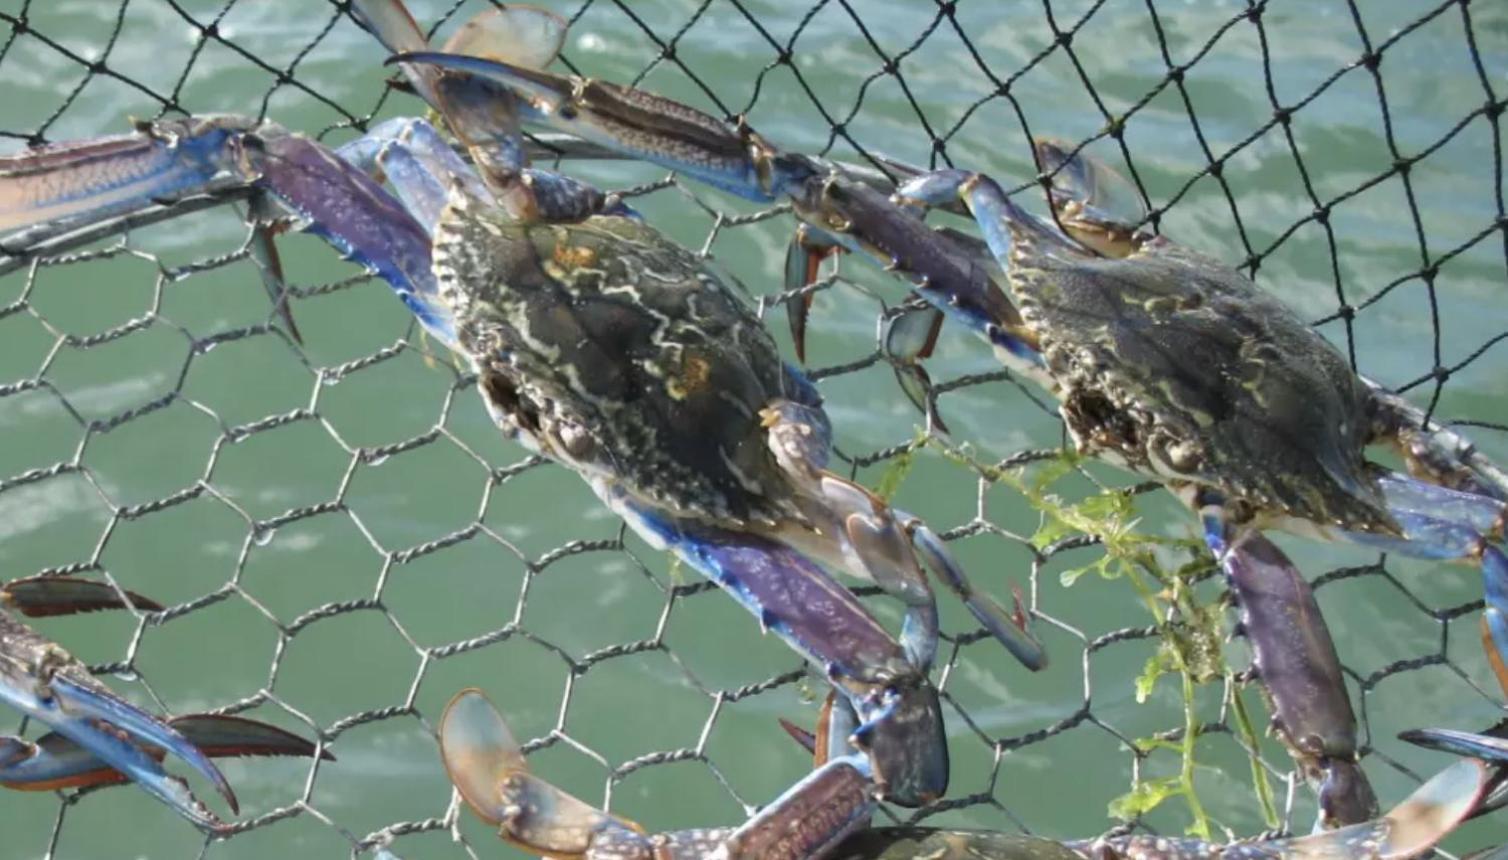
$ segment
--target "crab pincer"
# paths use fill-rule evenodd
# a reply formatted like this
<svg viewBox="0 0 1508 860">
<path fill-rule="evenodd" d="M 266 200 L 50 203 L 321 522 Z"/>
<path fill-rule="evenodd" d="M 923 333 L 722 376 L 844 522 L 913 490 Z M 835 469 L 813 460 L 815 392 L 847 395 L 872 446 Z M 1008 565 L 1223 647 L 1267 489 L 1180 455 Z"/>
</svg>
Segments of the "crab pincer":
<svg viewBox="0 0 1508 860">
<path fill-rule="evenodd" d="M 0 701 L 50 727 L 57 734 L 129 779 L 199 826 L 215 831 L 225 825 L 191 794 L 183 780 L 164 771 L 159 760 L 161 750 L 173 754 L 211 782 L 233 812 L 238 811 L 235 795 L 225 778 L 202 750 L 166 721 L 122 699 L 98 681 L 81 662 L 6 611 L 0 609 Z M 67 578 L 36 578 L 9 582 L 0 591 L 7 607 L 37 617 L 127 606 L 118 591 L 106 583 Z M 32 768 L 40 766 L 49 777 L 59 778 L 47 768 L 58 761 L 50 749 L 8 738 L 1 753 L 0 782 L 27 782 Z M 126 595 L 136 609 L 155 609 L 157 605 L 133 595 Z"/>
<path fill-rule="evenodd" d="M 1029 666 L 1044 661 L 1021 606 L 1009 608 L 970 587 L 944 542 L 921 521 L 825 468 L 832 434 L 816 385 L 781 359 L 773 340 L 733 290 L 704 260 L 658 233 L 615 197 L 526 162 L 517 127 L 533 103 L 491 81 L 423 52 L 427 40 L 399 3 L 362 0 L 355 7 L 384 44 L 410 52 L 394 58 L 473 156 L 474 171 L 426 121 L 387 122 L 336 151 L 272 124 L 228 116 L 159 121 L 104 145 L 87 161 L 42 152 L 8 175 L 0 161 L 0 214 L 26 238 L 62 219 L 80 229 L 209 190 L 258 195 L 389 283 L 430 334 L 473 365 L 485 405 L 501 432 L 577 473 L 646 540 L 677 555 L 720 584 L 844 692 L 888 764 L 884 786 L 897 803 L 924 804 L 946 789 L 947 761 L 936 692 L 927 677 L 939 633 L 929 570 Z M 454 43 L 522 63 L 544 64 L 558 48 L 563 22 L 537 10 L 498 11 Z M 822 566 L 873 580 L 905 605 L 899 638 L 889 635 Z M 87 143 L 66 151 L 94 153 Z"/>
<path fill-rule="evenodd" d="M 467 805 L 480 819 L 498 828 L 501 838 L 527 851 L 544 856 L 580 857 L 584 860 L 688 860 L 706 858 L 815 858 L 823 855 L 849 833 L 866 825 L 875 804 L 875 793 L 862 757 L 832 760 L 807 776 L 739 827 L 717 827 L 649 834 L 636 824 L 594 808 L 530 772 L 525 759 L 500 713 L 479 691 L 470 688 L 456 695 L 442 717 L 439 732 L 442 759 L 455 787 Z"/>
</svg>

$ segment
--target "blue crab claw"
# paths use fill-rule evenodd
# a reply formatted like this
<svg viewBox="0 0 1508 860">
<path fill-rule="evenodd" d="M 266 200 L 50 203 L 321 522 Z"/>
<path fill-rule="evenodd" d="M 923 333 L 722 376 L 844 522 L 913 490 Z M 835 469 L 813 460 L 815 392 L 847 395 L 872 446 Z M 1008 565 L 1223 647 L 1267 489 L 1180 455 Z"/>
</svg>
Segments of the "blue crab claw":
<svg viewBox="0 0 1508 860">
<path fill-rule="evenodd" d="M 974 617 L 1025 666 L 1034 672 L 1047 667 L 1048 659 L 1046 652 L 1030 631 L 1029 615 L 1026 610 L 1018 587 L 1012 583 L 1013 607 L 1008 610 L 989 595 L 973 588 L 939 536 L 919 520 L 912 518 L 907 524 L 914 548 L 919 556 L 942 582 L 961 599 Z"/>
<path fill-rule="evenodd" d="M 1448 729 L 1433 728 L 1410 730 L 1398 734 L 1400 739 L 1423 747 L 1504 764 L 1508 764 L 1508 740 L 1499 734 L 1485 733 L 1474 733 Z M 1499 725 L 1498 731 L 1508 729 L 1508 725 Z"/>
<path fill-rule="evenodd" d="M 883 798 L 896 793 L 894 774 L 903 773 L 894 766 L 908 757 L 925 754 L 925 750 L 907 748 L 907 743 L 926 734 L 915 726 L 918 721 L 942 720 L 940 712 L 920 712 L 911 704 L 897 699 L 894 706 L 863 723 L 849 701 L 829 693 L 820 712 L 815 732 L 809 732 L 783 719 L 778 722 L 789 735 L 813 756 L 814 769 L 820 770 L 833 763 L 846 762 L 862 771 L 874 785 L 874 791 Z M 945 781 L 947 776 L 945 768 L 938 776 Z"/>
<path fill-rule="evenodd" d="M 745 137 L 717 119 L 667 98 L 598 80 L 564 76 L 495 59 L 434 51 L 404 51 L 389 59 L 390 63 L 425 64 L 490 80 L 516 96 L 522 121 L 544 124 L 630 157 L 678 170 L 695 179 L 745 197 L 767 202 L 775 198 L 765 189 Z"/>
<path fill-rule="evenodd" d="M 51 723 L 55 731 L 87 748 L 99 758 L 145 786 L 159 783 L 164 776 L 157 765 L 141 768 L 143 756 L 138 744 L 147 744 L 171 752 L 211 782 L 233 812 L 239 812 L 238 802 L 227 780 L 204 752 L 163 720 L 100 688 L 96 689 L 62 675 L 54 676 L 49 686 L 60 710 L 68 716 L 58 723 Z M 113 727 L 117 732 L 102 732 L 95 724 Z"/>
<path fill-rule="evenodd" d="M 212 830 L 222 826 L 216 817 L 193 797 L 184 781 L 163 771 L 159 759 L 162 751 L 171 752 L 208 779 L 235 812 L 237 808 L 236 797 L 224 777 L 201 749 L 168 723 L 121 698 L 93 678 L 85 665 L 5 611 L 0 610 L 0 701 L 47 725 L 102 763 L 118 771 L 198 825 Z M 156 606 L 142 597 L 118 591 L 105 583 L 64 577 L 19 580 L 0 587 L 0 604 L 33 615 L 55 615 L 126 606 L 124 599 L 143 609 Z M 29 744 L 23 749 L 7 742 L 5 769 L 25 766 L 21 753 L 33 749 Z"/>
<path fill-rule="evenodd" d="M 99 759 L 83 746 L 55 732 L 45 735 L 32 744 L 13 737 L 0 738 L 0 785 L 17 790 L 36 791 L 113 785 L 127 783 L 128 777 Z M 167 722 L 206 755 L 213 757 L 314 756 L 315 744 L 275 726 L 241 717 L 219 715 L 184 715 Z M 165 754 L 161 748 L 151 747 L 147 752 L 159 761 Z M 334 761 L 334 756 L 326 750 L 319 755 L 323 760 Z"/>
<path fill-rule="evenodd" d="M 134 134 L 55 146 L 0 159 L 0 230 L 15 230 L 0 241 L 10 254 L 51 248 L 75 232 L 90 235 L 128 215 L 152 211 L 206 195 L 265 194 L 302 222 L 303 229 L 328 241 L 350 259 L 370 268 L 390 284 L 430 333 L 446 344 L 454 344 L 453 321 L 438 301 L 431 267 L 429 234 L 376 181 L 317 143 L 273 124 L 236 116 L 220 115 L 139 124 Z M 264 275 L 277 281 L 276 263 L 263 258 Z"/>
<path fill-rule="evenodd" d="M 780 532 L 783 539 L 848 568 L 852 574 L 872 581 L 908 606 L 900 640 L 917 666 L 930 666 L 935 653 L 938 627 L 936 603 L 924 569 L 929 571 L 968 606 L 971 612 L 1022 664 L 1035 671 L 1047 665 L 1045 652 L 1029 631 L 1028 617 L 1018 602 L 1014 613 L 1005 610 L 988 596 L 974 589 L 942 540 L 920 519 L 893 507 L 865 487 L 824 471 L 812 482 L 813 492 L 819 495 L 820 504 L 808 505 L 805 511 L 822 538 L 803 535 L 799 529 L 787 528 Z"/>
<path fill-rule="evenodd" d="M 158 760 L 148 749 L 164 750 L 177 756 L 209 780 L 235 813 L 239 808 L 228 782 L 203 751 L 166 722 L 117 697 L 90 679 L 76 680 L 58 671 L 42 686 L 37 681 L 18 683 L 0 678 L 0 700 L 51 726 L 55 732 L 129 779 L 197 825 L 214 831 L 224 826 L 216 816 L 195 799 L 182 779 L 165 772 Z"/>
<path fill-rule="evenodd" d="M 468 688 L 454 698 L 440 721 L 441 754 L 450 777 L 468 806 L 484 821 L 499 828 L 501 838 L 527 851 L 544 856 L 580 857 L 589 860 L 652 858 L 659 860 L 689 860 L 716 856 L 813 858 L 821 856 L 845 836 L 866 824 L 874 805 L 873 788 L 862 760 L 846 759 L 830 763 L 808 775 L 739 828 L 707 828 L 648 835 L 637 825 L 597 809 L 530 773 L 518 746 L 500 713 L 478 690 Z"/>
<path fill-rule="evenodd" d="M 490 7 L 465 22 L 444 45 L 444 52 L 485 58 L 528 68 L 541 69 L 553 61 L 563 46 L 567 31 L 567 22 L 555 13 L 533 6 L 513 6 L 506 8 Z M 351 7 L 352 15 L 393 54 L 428 51 L 429 44 L 425 34 L 401 0 L 356 0 Z M 419 90 L 433 85 L 438 70 L 417 67 L 404 70 Z"/>
<path fill-rule="evenodd" d="M 537 220 L 541 215 L 535 192 L 522 180 L 528 160 L 520 128 L 520 114 L 528 108 L 512 91 L 482 76 L 451 73 L 430 64 L 399 61 L 401 69 L 423 99 L 443 115 L 452 132 L 468 148 L 496 202 L 518 220 Z M 446 43 L 445 51 L 468 54 L 526 67 L 547 65 L 556 55 L 565 37 L 566 21 L 553 13 L 532 7 L 489 8 L 470 20 Z M 428 51 L 427 39 L 400 0 L 362 0 L 352 7 L 358 19 L 389 50 L 401 56 Z M 558 195 L 562 187 L 578 185 L 555 175 L 535 172 L 531 178 Z"/>
<path fill-rule="evenodd" d="M 1121 174 L 1095 159 L 1078 156 L 1070 145 L 1054 139 L 1039 139 L 1034 142 L 1034 152 L 1039 171 L 1050 176 L 1049 197 L 1058 224 L 1070 235 L 1087 247 L 1109 257 L 1124 257 L 1134 250 L 1138 240 L 1133 226 L 1145 218 L 1147 209 L 1137 189 Z"/>
</svg>

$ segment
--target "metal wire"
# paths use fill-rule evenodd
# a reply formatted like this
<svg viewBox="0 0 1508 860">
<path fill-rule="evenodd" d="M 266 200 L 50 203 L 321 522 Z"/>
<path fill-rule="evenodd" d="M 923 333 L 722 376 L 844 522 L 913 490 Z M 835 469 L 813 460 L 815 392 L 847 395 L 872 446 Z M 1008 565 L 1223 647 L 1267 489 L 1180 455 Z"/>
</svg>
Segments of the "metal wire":
<svg viewBox="0 0 1508 860">
<path fill-rule="evenodd" d="M 583 520 L 582 538 L 543 548 L 513 536 L 499 507 L 526 518 L 537 476 L 559 468 L 466 431 L 474 381 L 390 313 L 368 337 L 318 343 L 332 316 L 361 318 L 384 300 L 381 286 L 354 269 L 338 280 L 293 286 L 294 317 L 325 317 L 299 344 L 266 311 L 243 311 L 262 295 L 246 242 L 224 241 L 216 254 L 182 261 L 176 237 L 144 221 L 130 234 L 0 259 L 0 422 L 13 454 L 0 454 L 0 511 L 15 517 L 51 492 L 68 493 L 87 514 L 56 518 L 76 552 L 56 559 L 17 549 L 4 575 L 79 574 L 140 586 L 116 561 L 123 534 L 149 526 L 166 550 L 192 555 L 207 537 L 174 530 L 172 511 L 208 505 L 234 519 L 224 578 L 192 577 L 168 610 L 140 616 L 96 655 L 98 672 L 130 678 L 160 711 L 250 712 L 297 728 L 340 756 L 369 736 L 399 740 L 433 732 L 436 667 L 529 642 L 557 664 L 562 686 L 556 725 L 527 747 L 570 746 L 606 767 L 605 799 L 634 775 L 693 761 L 745 812 L 766 800 L 717 751 L 716 735 L 730 708 L 761 698 L 779 709 L 809 685 L 793 656 L 766 675 L 729 686 L 709 679 L 675 638 L 679 616 L 719 611 L 709 585 L 681 582 L 662 559 L 604 520 Z M 1302 39 L 1304 9 L 1276 2 L 1225 3 L 1219 25 L 1198 31 L 1181 3 L 1045 3 L 1011 51 L 1002 50 L 988 3 L 934 2 L 901 40 L 862 3 L 816 0 L 788 33 L 766 28 L 759 3 L 717 0 L 665 5 L 587 0 L 571 6 L 573 28 L 608 19 L 641 35 L 646 62 L 633 82 L 654 88 L 667 78 L 714 111 L 777 123 L 782 112 L 816 117 L 811 150 L 884 170 L 871 103 L 901 104 L 915 124 L 901 154 L 962 166 L 999 147 L 1001 117 L 1008 118 L 1016 149 L 999 157 L 1021 168 L 1030 136 L 1063 132 L 1034 124 L 1033 91 L 1045 74 L 1075 77 L 1090 110 L 1076 144 L 1119 155 L 1151 209 L 1151 223 L 1198 245 L 1201 218 L 1228 218 L 1230 245 L 1206 247 L 1270 286 L 1307 254 L 1330 276 L 1330 300 L 1307 296 L 1316 321 L 1368 373 L 1381 350 L 1385 381 L 1498 452 L 1508 450 L 1508 423 L 1457 380 L 1492 390 L 1508 329 L 1465 342 L 1438 297 L 1474 292 L 1500 309 L 1508 266 L 1502 139 L 1505 18 L 1489 4 L 1449 0 L 1394 21 L 1367 3 L 1335 4 L 1357 47 L 1298 90 L 1285 67 L 1285 47 Z M 954 761 L 986 761 L 982 777 L 916 817 L 935 824 L 963 811 L 1002 827 L 1036 829 L 1012 765 L 1072 743 L 1115 749 L 1115 781 L 1166 767 L 1168 751 L 1137 751 L 1133 739 L 1181 737 L 1178 713 L 1165 702 L 1127 707 L 1131 678 L 1158 638 L 1151 619 L 1128 598 L 1119 627 L 1089 629 L 1041 593 L 1061 570 L 1089 562 L 1099 550 L 1083 536 L 1034 546 L 1035 522 L 1000 515 L 1008 491 L 983 474 L 933 457 L 929 468 L 951 470 L 957 497 L 940 516 L 955 547 L 984 545 L 1030 569 L 1030 600 L 1053 650 L 1055 706 L 1020 734 L 994 735 L 973 670 L 991 644 L 965 621 L 949 625 L 937 677 L 955 733 Z M 28 147 L 77 133 L 69 110 L 88 89 L 108 84 L 142 116 L 222 110 L 195 80 L 206 60 L 269 81 L 259 103 L 235 107 L 341 140 L 384 113 L 414 109 L 373 71 L 350 89 L 329 92 L 328 54 L 359 39 L 345 2 L 306 5 L 298 42 L 269 58 L 236 36 L 253 0 L 230 0 L 205 12 L 175 0 L 126 0 L 82 42 L 31 0 L 0 4 L 0 79 L 63 60 L 78 81 L 57 102 L 27 116 L 0 108 L 0 137 Z M 1367 770 L 1420 778 L 1373 703 L 1448 690 L 1479 718 L 1498 710 L 1473 639 L 1481 603 L 1390 558 L 1322 573 L 1314 582 L 1326 609 L 1383 608 L 1400 615 L 1340 643 L 1362 720 Z M 356 826 L 321 787 L 361 790 L 339 762 L 309 764 L 301 791 L 240 821 L 230 843 L 293 819 L 315 822 L 356 855 L 386 847 L 412 857 L 440 850 L 425 833 L 453 834 L 470 856 L 495 856 L 501 847 L 462 825 L 449 795 L 415 796 L 405 819 Z M 622 758 L 572 734 L 580 690 L 605 675 L 637 676 L 642 658 L 661 660 L 706 716 L 680 743 Z M 536 601 L 566 599 L 550 583 L 562 568 L 610 569 L 653 590 L 658 617 L 641 634 L 582 651 L 533 622 Z M 517 592 L 493 628 L 436 641 L 395 595 L 405 574 L 473 565 L 478 554 L 515 560 Z M 251 612 L 271 625 L 271 660 L 212 683 L 209 701 L 157 690 L 195 690 L 194 681 L 153 669 L 149 642 L 219 611 Z M 337 674 L 352 655 L 336 645 L 351 618 L 367 618 L 404 656 L 392 682 L 354 711 L 314 707 L 281 694 L 300 640 L 322 642 L 321 670 Z M 626 190 L 647 207 L 705 213 L 701 235 L 681 239 L 722 261 L 756 259 L 794 224 L 784 209 L 753 210 L 674 177 Z M 273 600 L 249 580 L 277 538 L 307 525 L 338 536 L 342 552 L 364 554 L 367 586 L 320 601 Z M 449 532 L 415 541 L 380 524 L 361 485 L 396 463 L 426 459 L 468 504 Z M 1421 68 L 1400 60 L 1425 31 L 1448 29 L 1469 73 L 1440 79 L 1463 109 L 1454 125 L 1403 135 L 1393 92 Z M 1361 85 L 1372 91 L 1385 158 L 1321 181 L 1306 134 L 1346 131 L 1325 115 L 1334 90 Z M 941 409 L 975 400 L 1000 402 L 998 420 L 1055 432 L 1052 408 L 967 350 L 938 387 Z M 1238 135 L 1212 132 L 1204 69 L 1230 55 L 1253 59 L 1251 87 L 1270 114 Z M 205 424 L 199 447 L 177 452 L 182 474 L 149 482 L 123 476 L 114 440 L 162 424 Z M 273 484 L 286 456 L 330 472 L 332 493 L 317 499 L 249 498 L 226 477 L 266 468 Z M 850 265 L 819 283 L 819 315 L 884 314 L 875 294 L 900 295 L 883 276 Z M 278 374 L 244 392 L 261 412 L 194 384 L 214 349 L 264 356 Z M 393 429 L 353 428 L 339 392 L 401 385 L 430 397 L 396 414 Z M 129 792 L 61 794 L 55 820 L 5 838 L 24 852 L 65 857 L 76 810 Z M 143 298 L 139 314 L 102 323 L 68 307 L 87 300 L 63 274 L 79 266 L 93 282 L 128 281 Z M 858 451 L 839 421 L 840 457 L 871 485 L 910 453 L 914 421 L 898 411 L 889 443 Z M 165 76 L 122 48 L 142 22 L 191 32 L 187 64 Z M 869 54 L 841 58 L 871 69 L 853 93 L 826 90 L 817 29 L 846 28 Z M 1096 74 L 1086 54 L 1106 47 L 1159 54 L 1163 73 L 1135 93 Z M 723 80 L 686 48 L 735 27 L 762 65 L 750 78 Z M 878 345 L 862 354 L 824 352 L 812 376 L 841 404 L 847 381 L 886 371 Z M 960 91 L 978 94 L 955 109 L 934 109 L 927 63 L 939 53 L 970 59 Z M 1385 189 L 1407 232 L 1383 249 L 1349 232 Z M 1203 733 L 1222 745 L 1224 768 L 1245 755 L 1224 691 L 1214 689 Z M 114 350 L 125 367 L 108 399 L 80 390 L 78 368 L 94 350 Z M 1043 434 L 1016 447 L 980 442 L 974 454 L 1012 468 L 1053 457 L 1058 436 Z M 1400 314 L 1427 317 L 1428 336 L 1400 350 L 1367 335 L 1371 322 Z M 1174 174 L 1148 141 L 1181 112 L 1184 142 L 1197 157 Z M 1489 215 L 1435 237 L 1441 195 L 1465 193 Z M 1453 154 L 1465 137 L 1488 141 L 1491 165 L 1470 164 L 1477 184 L 1463 193 Z M 1382 641 L 1391 624 L 1426 626 L 1437 648 L 1395 654 Z M 1277 189 L 1262 186 L 1246 161 L 1257 150 L 1291 157 Z M 1097 468 L 1069 475 L 1061 492 L 1082 495 L 1124 479 Z M 754 273 L 737 270 L 777 328 L 782 298 Z M 221 291 L 242 312 L 206 313 L 177 297 Z M 235 230 L 234 200 L 216 203 L 206 235 L 222 238 Z M 420 18 L 440 31 L 475 8 L 460 1 Z M 1076 816 L 1079 837 L 1114 826 L 1098 805 Z M 1262 766 L 1281 778 L 1291 767 L 1281 750 L 1263 743 Z M 582 151 L 556 139 L 542 146 L 572 171 Z M 592 71 L 588 52 L 564 57 L 572 70 Z M 1133 820 L 1131 827 L 1177 827 L 1167 818 Z M 1031 170 L 1017 170 L 1018 190 L 1036 184 Z M 1504 325 L 1502 312 L 1465 330 Z M 1111 585 L 1082 582 L 1075 596 Z"/>
</svg>

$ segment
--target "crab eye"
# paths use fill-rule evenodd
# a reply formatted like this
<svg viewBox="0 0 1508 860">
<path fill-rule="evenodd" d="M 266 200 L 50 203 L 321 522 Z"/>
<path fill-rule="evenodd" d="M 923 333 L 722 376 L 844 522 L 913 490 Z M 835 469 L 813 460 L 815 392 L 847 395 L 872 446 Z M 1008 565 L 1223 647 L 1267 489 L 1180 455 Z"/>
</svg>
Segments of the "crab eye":
<svg viewBox="0 0 1508 860">
<path fill-rule="evenodd" d="M 556 435 L 564 452 L 573 458 L 579 460 L 588 460 L 595 451 L 595 442 L 582 426 L 573 422 L 563 422 L 556 427 Z"/>
</svg>

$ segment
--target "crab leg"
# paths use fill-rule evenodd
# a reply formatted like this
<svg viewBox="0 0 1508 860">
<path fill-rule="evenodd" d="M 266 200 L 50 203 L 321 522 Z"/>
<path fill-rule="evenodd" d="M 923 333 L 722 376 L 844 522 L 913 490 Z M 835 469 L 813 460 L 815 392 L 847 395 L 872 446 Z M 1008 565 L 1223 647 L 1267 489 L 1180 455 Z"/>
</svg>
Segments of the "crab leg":
<svg viewBox="0 0 1508 860">
<path fill-rule="evenodd" d="M 635 824 L 592 807 L 531 773 L 518 745 L 497 709 L 476 689 L 458 693 L 442 716 L 439 733 L 442 757 L 452 781 L 468 806 L 504 839 L 534 854 L 601 860 L 679 860 L 683 858 L 828 857 L 849 860 L 911 860 L 915 858 L 994 858 L 1000 860 L 1290 860 L 1326 857 L 1341 860 L 1403 860 L 1423 854 L 1474 813 L 1503 782 L 1502 750 L 1488 749 L 1494 763 L 1469 757 L 1446 768 L 1381 818 L 1310 836 L 1230 844 L 1142 835 L 1064 842 L 1011 834 L 907 828 L 864 829 L 875 804 L 866 761 L 842 743 L 793 730 L 793 737 L 818 750 L 816 769 L 739 828 L 708 828 L 647 835 Z M 830 739 L 844 738 L 846 717 L 839 702 L 825 731 Z"/>
<path fill-rule="evenodd" d="M 445 768 L 465 802 L 483 821 L 499 827 L 499 836 L 520 848 L 540 855 L 623 860 L 687 860 L 711 857 L 744 858 L 767 857 L 816 858 L 854 829 L 864 826 L 875 803 L 867 768 L 861 756 L 835 760 L 814 771 L 738 828 L 710 828 L 646 835 L 635 824 L 605 813 L 568 794 L 530 772 L 516 741 L 494 706 L 477 690 L 464 690 L 454 698 L 442 717 L 439 734 Z"/>
<path fill-rule="evenodd" d="M 328 241 L 350 259 L 369 267 L 387 281 L 431 333 L 448 344 L 453 338 L 452 323 L 434 300 L 435 286 L 430 269 L 429 236 L 392 196 L 365 174 L 318 144 L 269 122 L 260 123 L 241 117 L 225 115 L 146 123 L 133 135 L 106 139 L 103 143 L 66 144 L 25 155 L 0 159 L 0 224 L 21 228 L 64 216 L 72 230 L 130 213 L 155 209 L 164 201 L 225 189 L 241 189 L 268 195 L 304 221 L 304 229 Z M 25 230 L 6 240 L 25 248 L 30 233 Z"/>
<path fill-rule="evenodd" d="M 210 780 L 234 812 L 238 809 L 235 794 L 207 755 L 168 723 L 119 697 L 94 678 L 80 661 L 0 609 L 0 701 L 50 726 L 53 730 L 125 776 L 199 826 L 213 830 L 223 826 L 216 816 L 195 799 L 181 779 L 166 773 L 148 748 L 170 751 Z M 106 584 L 80 580 L 35 579 L 12 582 L 4 587 L 8 605 L 28 614 L 51 615 L 119 606 L 118 592 Z M 8 743 L 8 762 L 15 765 L 18 748 Z"/>
<path fill-rule="evenodd" d="M 921 362 L 932 355 L 939 337 L 945 316 L 941 311 L 929 306 L 903 308 L 888 321 L 883 338 L 884 352 L 890 359 L 899 385 L 918 410 L 929 418 L 933 425 L 943 433 L 949 433 L 948 428 L 938 413 L 933 400 L 931 379 Z"/>
<path fill-rule="evenodd" d="M 36 791 L 124 784 L 130 777 L 98 758 L 85 747 L 57 733 L 50 733 L 31 743 L 12 737 L 0 737 L 0 785 L 17 790 Z M 311 757 L 316 753 L 314 744 L 275 726 L 246 718 L 218 715 L 185 715 L 166 722 L 208 757 L 293 756 Z M 145 751 L 160 762 L 166 750 L 150 745 Z M 333 761 L 335 757 L 326 751 L 319 757 Z"/>
<path fill-rule="evenodd" d="M 1308 583 L 1282 552 L 1260 533 L 1250 532 L 1216 553 L 1241 611 L 1239 629 L 1252 645 L 1256 670 L 1270 705 L 1273 728 L 1318 794 L 1322 824 L 1327 827 L 1364 821 L 1377 814 L 1376 798 L 1357 761 L 1356 721 L 1349 700 L 1336 650 Z M 1207 527 L 1222 534 L 1213 544 L 1223 543 L 1227 527 L 1207 515 Z"/>
<path fill-rule="evenodd" d="M 661 549 L 666 548 L 719 585 L 758 617 L 762 625 L 819 668 L 855 709 L 862 724 L 855 732 L 863 738 L 887 800 L 914 807 L 941 796 L 946 790 L 949 765 L 938 695 L 925 676 L 925 667 L 913 664 L 908 653 L 872 618 L 854 596 L 796 550 L 776 542 L 698 525 L 675 526 L 638 508 L 632 500 L 608 488 L 598 487 L 599 494 L 642 536 Z"/>
</svg>

